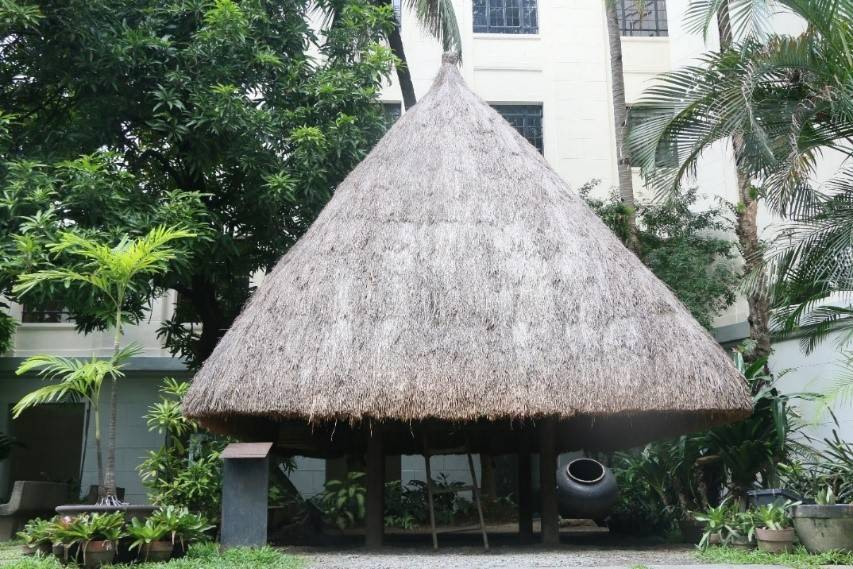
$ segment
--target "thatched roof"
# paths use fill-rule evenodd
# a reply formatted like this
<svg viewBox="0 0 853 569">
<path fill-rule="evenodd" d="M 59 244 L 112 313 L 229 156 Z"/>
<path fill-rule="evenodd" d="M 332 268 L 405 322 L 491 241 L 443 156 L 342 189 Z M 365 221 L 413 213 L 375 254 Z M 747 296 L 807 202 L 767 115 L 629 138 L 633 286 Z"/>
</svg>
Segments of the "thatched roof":
<svg viewBox="0 0 853 569">
<path fill-rule="evenodd" d="M 184 403 L 185 414 L 222 429 L 251 417 L 312 423 L 378 421 L 519 421 L 549 416 L 607 426 L 606 417 L 640 421 L 647 416 L 662 424 L 647 437 L 704 426 L 744 416 L 752 408 L 744 382 L 722 349 L 666 287 L 613 234 L 549 166 L 540 154 L 494 110 L 467 88 L 454 64 L 444 63 L 429 93 L 398 121 L 338 189 L 315 223 L 269 274 L 199 372 Z"/>
</svg>

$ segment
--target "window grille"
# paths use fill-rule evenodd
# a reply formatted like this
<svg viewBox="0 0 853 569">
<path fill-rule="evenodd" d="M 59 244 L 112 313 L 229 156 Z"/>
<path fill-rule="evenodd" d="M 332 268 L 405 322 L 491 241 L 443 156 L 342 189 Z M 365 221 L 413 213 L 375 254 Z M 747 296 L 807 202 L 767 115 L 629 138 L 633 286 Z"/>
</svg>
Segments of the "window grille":
<svg viewBox="0 0 853 569">
<path fill-rule="evenodd" d="M 530 104 L 522 105 L 511 105 L 501 104 L 499 105 L 492 105 L 519 133 L 538 149 L 540 153 L 544 153 L 542 124 L 543 122 L 543 110 L 541 105 Z"/>
<path fill-rule="evenodd" d="M 22 316 L 21 321 L 24 323 L 62 323 L 70 321 L 70 313 L 64 307 L 54 304 L 51 304 L 40 307 L 33 307 L 25 305 L 22 308 Z"/>
<path fill-rule="evenodd" d="M 626 132 L 626 137 L 635 129 L 641 125 L 656 121 L 665 121 L 669 115 L 666 111 L 660 111 L 648 110 L 641 113 L 633 110 L 629 108 Z M 656 166 L 663 168 L 673 168 L 678 166 L 678 148 L 676 143 L 673 141 L 657 149 L 656 156 Z M 628 156 L 629 162 L 632 166 L 640 166 Z"/>
<path fill-rule="evenodd" d="M 473 0 L 473 32 L 478 33 L 534 34 L 538 34 L 537 0 Z"/>
<path fill-rule="evenodd" d="M 616 0 L 616 9 L 622 36 L 663 37 L 668 35 L 668 26 L 665 0 Z M 638 10 L 642 6 L 642 11 Z"/>
<path fill-rule="evenodd" d="M 386 130 L 390 128 L 401 116 L 401 103 L 382 103 L 383 114 Z"/>
</svg>

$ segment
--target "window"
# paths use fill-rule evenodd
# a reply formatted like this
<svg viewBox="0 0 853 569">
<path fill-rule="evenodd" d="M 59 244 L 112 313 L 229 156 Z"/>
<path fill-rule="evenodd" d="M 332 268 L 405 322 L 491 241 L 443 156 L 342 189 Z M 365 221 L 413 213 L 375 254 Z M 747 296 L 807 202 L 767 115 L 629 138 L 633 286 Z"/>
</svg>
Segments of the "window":
<svg viewBox="0 0 853 569">
<path fill-rule="evenodd" d="M 480 33 L 535 34 L 538 32 L 537 0 L 473 0 L 473 32 Z"/>
<path fill-rule="evenodd" d="M 540 154 L 544 152 L 543 143 L 542 126 L 543 114 L 542 105 L 492 105 L 520 134 L 539 150 Z"/>
<path fill-rule="evenodd" d="M 402 0 L 392 0 L 392 6 L 397 25 L 398 29 L 402 29 Z"/>
<path fill-rule="evenodd" d="M 668 29 L 666 7 L 666 0 L 658 0 L 615 0 L 617 15 L 620 24 L 621 34 L 625 36 L 643 36 L 647 37 L 668 36 Z M 638 8 L 642 5 L 642 13 Z"/>
<path fill-rule="evenodd" d="M 635 111 L 629 108 L 627 121 L 626 136 L 635 128 L 640 125 L 655 122 L 666 121 L 669 114 L 664 111 L 645 111 L 642 113 Z M 656 153 L 656 166 L 664 168 L 673 168 L 678 166 L 678 148 L 674 141 L 663 147 L 659 147 Z M 635 163 L 629 157 L 629 161 L 632 166 L 641 166 Z"/>
<path fill-rule="evenodd" d="M 390 128 L 401 116 L 401 103 L 382 103 L 384 119 L 386 130 Z"/>
<path fill-rule="evenodd" d="M 50 304 L 39 307 L 33 307 L 25 305 L 22 308 L 22 316 L 21 321 L 24 323 L 61 323 L 70 321 L 70 315 L 64 307 L 56 304 Z"/>
</svg>

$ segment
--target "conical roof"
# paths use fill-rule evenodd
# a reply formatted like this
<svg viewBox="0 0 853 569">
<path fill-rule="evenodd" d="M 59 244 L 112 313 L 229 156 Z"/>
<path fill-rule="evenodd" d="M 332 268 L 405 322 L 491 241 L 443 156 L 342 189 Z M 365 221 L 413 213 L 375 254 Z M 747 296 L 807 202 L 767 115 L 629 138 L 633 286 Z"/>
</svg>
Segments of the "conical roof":
<svg viewBox="0 0 853 569">
<path fill-rule="evenodd" d="M 465 85 L 455 65 L 445 61 L 429 93 L 409 112 L 405 113 L 341 185 L 313 225 L 264 280 L 196 376 L 184 403 L 185 414 L 221 429 L 253 417 L 276 421 L 357 423 L 361 421 L 520 421 L 548 416 L 586 426 L 579 436 L 592 435 L 598 424 L 611 435 L 643 423 L 644 434 L 624 437 L 627 443 L 743 417 L 752 408 L 745 383 L 727 355 L 668 289 L 625 247 L 514 128 Z"/>
</svg>

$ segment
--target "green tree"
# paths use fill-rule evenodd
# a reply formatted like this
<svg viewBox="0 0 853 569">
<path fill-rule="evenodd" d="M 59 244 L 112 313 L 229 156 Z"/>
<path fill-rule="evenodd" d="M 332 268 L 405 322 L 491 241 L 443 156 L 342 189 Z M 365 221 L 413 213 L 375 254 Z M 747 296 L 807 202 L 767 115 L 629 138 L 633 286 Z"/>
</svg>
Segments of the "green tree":
<svg viewBox="0 0 853 569">
<path fill-rule="evenodd" d="M 141 234 L 172 216 L 206 225 L 193 230 L 206 238 L 193 240 L 186 268 L 157 277 L 155 285 L 179 291 L 177 316 L 161 330 L 168 347 L 197 365 L 208 355 L 249 296 L 251 275 L 268 269 L 298 239 L 330 197 L 337 183 L 360 161 L 385 129 L 377 94 L 394 58 L 382 43 L 394 20 L 390 7 L 361 0 L 348 0 L 335 6 L 321 1 L 319 9 L 338 14 L 321 32 L 309 27 L 309 12 L 316 5 L 305 0 L 236 2 L 231 0 L 82 0 L 29 2 L 8 0 L 0 3 L 0 109 L 9 114 L 0 166 L 0 187 L 4 193 L 0 239 L 13 258 L 2 266 L 1 292 L 14 298 L 10 284 L 27 264 L 37 269 L 42 256 L 39 243 L 68 224 L 113 236 Z M 52 296 L 68 305 L 82 329 L 90 323 L 77 298 L 55 289 Z"/>
<path fill-rule="evenodd" d="M 116 503 L 115 457 L 117 418 L 117 380 L 123 376 L 122 368 L 131 357 L 141 351 L 134 343 L 122 349 L 123 327 L 129 318 L 126 309 L 133 295 L 144 291 L 149 301 L 160 292 L 149 287 L 151 277 L 167 273 L 171 264 L 180 261 L 178 251 L 171 246 L 172 242 L 194 236 L 185 230 L 157 227 L 141 238 L 133 239 L 123 238 L 113 247 L 71 232 L 66 232 L 48 249 L 53 258 L 66 257 L 60 266 L 22 275 L 12 291 L 23 297 L 29 292 L 46 285 L 57 284 L 76 289 L 92 298 L 94 305 L 102 307 L 97 313 L 103 324 L 113 330 L 113 353 L 109 360 L 103 361 L 96 358 L 86 361 L 43 355 L 28 358 L 18 369 L 18 375 L 37 370 L 48 379 L 60 381 L 35 390 L 23 398 L 14 406 L 14 418 L 32 406 L 63 399 L 66 395 L 87 400 L 93 410 L 97 461 L 101 502 Z M 107 453 L 105 466 L 102 457 L 100 410 L 101 388 L 106 377 L 111 380 Z"/>
<path fill-rule="evenodd" d="M 637 223 L 635 229 L 641 252 L 640 258 L 660 279 L 668 285 L 696 319 L 705 327 L 710 329 L 715 317 L 734 302 L 739 275 L 732 265 L 732 243 L 720 236 L 732 227 L 721 208 L 713 207 L 701 212 L 692 211 L 698 198 L 694 189 L 663 203 L 638 204 L 635 211 Z M 606 200 L 591 198 L 590 193 L 598 182 L 591 182 L 580 188 L 580 193 L 587 203 L 623 242 L 628 242 L 630 229 L 626 207 L 620 196 L 614 193 Z"/>
<path fill-rule="evenodd" d="M 840 201 L 850 200 L 849 172 L 839 174 L 828 195 L 812 183 L 820 155 L 830 150 L 850 155 L 849 142 L 853 104 L 851 97 L 851 20 L 853 5 L 850 0 L 782 0 L 779 4 L 802 18 L 807 29 L 797 37 L 756 33 L 767 10 L 745 0 L 722 2 L 698 2 L 690 15 L 699 28 L 709 25 L 716 15 L 724 49 L 703 55 L 699 63 L 661 76 L 657 84 L 645 92 L 639 111 L 656 112 L 659 118 L 647 120 L 631 133 L 631 154 L 643 163 L 646 175 L 662 190 L 676 190 L 695 170 L 699 159 L 708 147 L 724 140 L 732 143 L 737 166 L 740 201 L 737 208 L 737 232 L 750 281 L 749 291 L 751 335 L 758 344 L 756 358 L 768 353 L 770 342 L 769 314 L 772 306 L 815 307 L 805 289 L 791 280 L 799 270 L 803 254 L 814 250 L 815 241 L 805 237 L 824 231 L 831 218 L 837 227 Z M 776 239 L 769 259 L 758 239 L 756 216 L 759 199 L 776 215 L 799 225 L 798 241 Z M 849 252 L 850 237 L 836 232 L 842 240 L 824 240 L 824 245 L 833 244 L 835 252 L 822 270 L 824 275 L 842 270 L 846 277 L 829 279 L 838 292 L 851 290 Z M 656 155 L 676 144 L 679 150 L 679 167 L 667 171 L 656 167 Z M 838 319 L 845 310 L 828 311 L 824 309 L 813 315 Z"/>
</svg>

